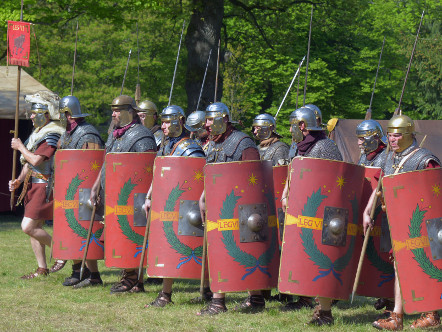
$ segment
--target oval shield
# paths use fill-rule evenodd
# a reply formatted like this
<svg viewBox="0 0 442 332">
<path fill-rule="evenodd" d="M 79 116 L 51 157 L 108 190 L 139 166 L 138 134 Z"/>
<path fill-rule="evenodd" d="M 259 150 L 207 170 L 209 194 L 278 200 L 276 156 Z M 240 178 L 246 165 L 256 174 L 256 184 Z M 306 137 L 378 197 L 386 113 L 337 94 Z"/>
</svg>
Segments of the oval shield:
<svg viewBox="0 0 442 332">
<path fill-rule="evenodd" d="M 282 203 L 281 201 L 284 188 L 287 180 L 288 174 L 288 165 L 282 165 L 280 166 L 273 166 L 273 181 L 275 201 L 276 215 L 278 222 L 277 224 L 279 236 L 278 238 L 279 242 L 279 246 L 281 247 L 283 234 L 285 214 L 282 208 Z"/>
</svg>

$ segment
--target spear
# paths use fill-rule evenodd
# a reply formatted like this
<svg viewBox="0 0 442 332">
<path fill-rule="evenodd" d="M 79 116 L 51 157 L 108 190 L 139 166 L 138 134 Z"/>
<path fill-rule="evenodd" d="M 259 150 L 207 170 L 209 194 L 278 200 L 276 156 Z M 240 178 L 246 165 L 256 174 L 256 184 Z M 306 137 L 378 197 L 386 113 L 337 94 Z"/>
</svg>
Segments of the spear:
<svg viewBox="0 0 442 332">
<path fill-rule="evenodd" d="M 281 109 L 286 98 L 294 82 L 300 71 L 300 69 L 302 65 L 305 58 L 305 56 L 304 56 L 300 63 L 296 72 L 292 79 L 292 80 L 286 92 L 274 118 L 276 122 L 276 119 L 280 110 Z"/>
<path fill-rule="evenodd" d="M 78 21 L 77 19 L 76 32 L 75 47 L 74 56 L 73 65 L 72 76 L 71 87 L 71 91 L 70 95 L 73 96 L 74 82 L 75 67 L 76 61 L 77 49 L 78 31 Z"/>
<path fill-rule="evenodd" d="M 139 71 L 139 65 L 140 61 L 139 56 L 139 47 L 138 28 L 138 23 L 136 23 L 137 39 L 137 78 L 137 82 L 135 94 L 135 100 L 138 105 L 141 100 L 141 92 L 140 88 Z"/>
<path fill-rule="evenodd" d="M 220 40 L 219 38 L 218 46 L 217 63 L 216 72 L 215 89 L 214 98 L 214 102 L 216 102 L 217 98 L 218 79 L 219 68 L 220 56 Z"/>
<path fill-rule="evenodd" d="M 124 75 L 121 89 L 120 94 L 121 95 L 123 94 L 123 90 L 125 81 L 128 68 L 131 55 L 131 49 L 130 49 L 128 57 L 125 71 Z"/>
<path fill-rule="evenodd" d="M 375 89 L 376 84 L 379 70 L 382 56 L 383 51 L 385 42 L 385 35 L 383 41 L 383 42 L 381 50 L 377 68 L 375 79 L 374 83 L 371 97 L 369 107 L 366 112 L 365 119 L 366 120 L 372 119 L 371 118 L 372 109 L 371 108 L 374 95 Z"/>
<path fill-rule="evenodd" d="M 148 236 L 150 227 L 151 217 L 151 209 L 149 209 L 145 231 L 143 242 L 142 250 L 140 260 L 138 274 L 138 280 L 142 281 L 142 273 L 147 245 Z"/>
<path fill-rule="evenodd" d="M 296 104 L 295 109 L 298 109 L 298 102 L 299 94 L 299 90 L 300 76 L 298 76 L 297 88 L 296 99 Z"/>
<path fill-rule="evenodd" d="M 173 89 L 174 85 L 178 63 L 180 51 L 182 40 L 183 35 L 184 31 L 185 24 L 185 20 L 183 20 L 183 23 L 181 35 L 178 49 L 176 61 L 175 66 L 172 83 L 170 92 L 168 106 L 170 106 L 171 102 Z"/>
<path fill-rule="evenodd" d="M 351 302 L 353 302 L 355 292 L 356 292 L 359 281 L 361 271 L 363 262 L 365 255 L 369 237 L 370 235 L 371 228 L 369 227 L 366 232 L 362 248 L 356 273 L 355 281 L 354 281 L 351 299 Z M 419 35 L 422 22 L 424 14 L 424 12 L 422 12 L 421 20 L 419 26 L 416 36 L 416 38 L 408 67 L 408 69 L 405 77 L 398 108 L 395 110 L 394 115 L 401 114 L 400 106 L 401 102 L 404 92 L 412 60 L 417 42 Z M 378 194 L 380 192 L 380 188 L 382 180 L 382 174 L 378 181 L 376 192 L 372 205 L 370 213 L 370 220 L 373 220 L 374 214 L 375 209 L 377 204 Z M 386 150 L 386 155 L 388 155 L 390 148 L 390 144 L 388 144 Z M 425 139 L 425 137 L 421 143 L 421 147 Z"/>
<path fill-rule="evenodd" d="M 14 138 L 16 139 L 18 138 L 19 112 L 19 101 L 20 91 L 21 71 L 21 67 L 19 64 L 17 67 L 17 84 L 16 103 L 16 107 L 14 127 Z M 12 172 L 12 176 L 11 178 L 13 182 L 16 178 L 17 156 L 17 150 L 13 149 Z M 14 190 L 12 192 L 11 190 L 10 204 L 10 208 L 12 212 L 14 204 L 15 196 L 15 190 Z M 23 0 L 21 0 L 21 4 L 20 21 L 21 23 L 23 20 Z"/>
<path fill-rule="evenodd" d="M 212 50 L 212 48 L 209 53 L 209 54 L 207 62 L 203 79 L 202 83 L 198 100 L 196 108 L 197 111 L 198 109 L 201 98 L 204 86 L 207 72 L 209 63 L 210 61 Z"/>
<path fill-rule="evenodd" d="M 309 32 L 308 45 L 307 56 L 306 69 L 305 80 L 304 91 L 303 106 L 305 106 L 306 96 L 307 85 L 308 71 L 309 61 L 310 47 L 311 39 L 312 23 L 314 6 L 312 4 L 311 15 Z"/>
</svg>

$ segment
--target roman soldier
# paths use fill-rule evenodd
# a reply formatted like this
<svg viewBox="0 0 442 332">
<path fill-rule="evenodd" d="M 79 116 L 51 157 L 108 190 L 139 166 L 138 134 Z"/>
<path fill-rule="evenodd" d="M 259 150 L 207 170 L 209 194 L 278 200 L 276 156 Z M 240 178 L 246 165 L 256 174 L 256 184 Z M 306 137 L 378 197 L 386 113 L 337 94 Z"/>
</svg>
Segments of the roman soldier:
<svg viewBox="0 0 442 332">
<path fill-rule="evenodd" d="M 114 129 L 109 136 L 105 146 L 106 153 L 131 152 L 155 152 L 157 148 L 155 137 L 149 129 L 142 125 L 138 114 L 141 110 L 136 104 L 132 97 L 125 95 L 121 95 L 112 101 L 111 107 L 112 111 L 112 120 L 114 125 Z M 111 287 L 111 293 L 129 292 L 138 284 L 138 276 L 135 269 L 127 269 L 123 271 L 121 280 L 116 284 Z M 92 188 L 90 201 L 96 204 L 100 203 L 100 198 L 103 197 L 105 178 L 105 172 L 103 167 Z M 134 292 L 145 290 L 141 287 Z M 101 187 L 100 194 L 97 190 Z"/>
<path fill-rule="evenodd" d="M 158 149 L 162 141 L 163 133 L 160 126 L 157 122 L 158 118 L 158 113 L 157 106 L 152 102 L 148 100 L 143 100 L 138 106 L 140 110 L 138 113 L 142 124 L 151 131 L 155 138 Z"/>
<path fill-rule="evenodd" d="M 272 160 L 272 166 L 283 165 L 287 165 L 289 162 L 288 156 L 289 150 L 289 146 L 280 140 L 281 136 L 276 132 L 276 121 L 270 114 L 259 114 L 254 118 L 252 126 L 252 131 L 256 139 L 260 141 L 258 148 L 260 154 L 261 160 Z"/>
<path fill-rule="evenodd" d="M 202 147 L 205 152 L 207 151 L 209 140 L 209 134 L 205 126 L 205 112 L 201 111 L 195 111 L 190 114 L 187 118 L 184 127 L 191 132 L 191 138 L 194 138 L 197 143 Z"/>
<path fill-rule="evenodd" d="M 23 166 L 22 170 L 17 179 L 9 181 L 9 187 L 10 191 L 16 190 L 23 182 L 23 189 L 17 203 L 24 201 L 24 217 L 21 224 L 22 229 L 30 238 L 32 247 L 38 264 L 38 268 L 35 272 L 22 276 L 21 279 L 31 279 L 41 275 L 46 276 L 49 272 L 46 262 L 45 251 L 46 246 L 51 246 L 52 237 L 43 228 L 44 220 L 51 220 L 53 213 L 52 179 L 53 173 L 53 157 L 57 148 L 57 143 L 65 129 L 60 125 L 58 121 L 53 121 L 59 119 L 58 107 L 58 96 L 56 96 L 57 100 L 55 105 L 51 102 L 41 99 L 41 101 L 32 103 L 31 110 L 31 119 L 34 125 L 34 129 L 24 145 L 19 138 L 13 138 L 10 147 L 21 152 L 20 161 Z M 32 100 L 26 96 L 24 100 Z"/>
<path fill-rule="evenodd" d="M 60 121 L 66 128 L 66 132 L 61 136 L 58 149 L 103 149 L 104 143 L 98 131 L 93 125 L 86 122 L 84 118 L 90 115 L 82 112 L 79 100 L 74 96 L 66 96 L 61 99 L 59 104 L 60 116 Z M 102 281 L 98 269 L 97 260 L 86 260 L 87 267 L 81 281 L 80 276 L 81 260 L 73 260 L 72 271 L 71 276 L 67 277 L 63 283 L 64 286 L 75 286 L 72 288 L 78 288 L 98 285 L 102 285 Z M 59 265 L 63 265 L 67 262 L 63 260 Z"/>
<path fill-rule="evenodd" d="M 413 120 L 407 116 L 403 115 L 395 115 L 389 121 L 387 127 L 387 136 L 391 151 L 390 150 L 382 167 L 383 175 L 390 175 L 430 168 L 440 167 L 441 163 L 439 159 L 428 150 L 424 148 L 419 147 L 415 138 L 415 128 Z M 373 322 L 373 326 L 378 329 L 393 330 L 403 330 L 403 304 L 397 271 L 397 266 L 395 263 L 395 299 L 394 308 L 390 315 L 390 317 Z M 425 313 L 410 326 L 413 328 L 431 328 L 440 326 L 440 318 L 437 311 Z M 370 214 L 376 193 L 374 189 L 366 208 L 363 217 L 364 231 L 373 224 L 370 219 Z"/>
<path fill-rule="evenodd" d="M 296 145 L 296 156 L 343 161 L 341 154 L 335 143 L 329 139 L 324 131 L 322 126 L 318 124 L 318 119 L 315 113 L 311 108 L 301 107 L 291 113 L 290 118 L 292 138 Z M 331 312 L 331 304 L 332 300 L 327 298 L 319 298 L 320 306 L 317 306 L 310 324 L 329 325 L 333 323 L 333 318 Z M 285 311 L 292 310 L 298 310 L 304 307 L 313 308 L 313 303 L 312 298 L 305 296 L 299 296 L 298 301 L 288 303 L 281 309 Z M 289 181 L 287 181 L 281 198 L 283 210 L 286 211 L 287 207 L 287 198 L 289 191 Z"/>
<path fill-rule="evenodd" d="M 164 137 L 163 141 L 157 153 L 158 157 L 166 156 L 187 157 L 206 157 L 201 147 L 196 141 L 189 137 L 189 133 L 186 129 L 185 120 L 185 114 L 182 108 L 176 105 L 171 105 L 162 110 L 161 117 L 161 127 Z M 170 278 L 163 278 L 163 287 L 154 301 L 145 305 L 145 308 L 152 307 L 163 307 L 172 302 L 172 288 L 174 279 Z M 152 191 L 153 185 L 151 185 L 146 197 L 145 206 L 146 216 L 151 208 L 151 200 L 152 196 L 156 196 L 155 191 Z M 156 228 L 150 227 L 149 238 L 154 237 L 162 237 L 164 232 L 161 227 L 161 232 L 156 232 Z M 152 255 L 152 250 L 157 250 L 149 248 L 149 255 Z M 182 166 L 185 167 L 184 160 Z M 149 243 L 153 242 L 149 240 Z"/>
<path fill-rule="evenodd" d="M 364 166 L 381 167 L 385 159 L 385 154 L 381 153 L 385 150 L 386 146 L 383 140 L 384 137 L 382 127 L 377 121 L 369 119 L 371 120 L 365 120 L 359 124 L 356 129 L 356 134 L 358 138 L 358 144 L 361 154 L 358 164 Z"/>
</svg>

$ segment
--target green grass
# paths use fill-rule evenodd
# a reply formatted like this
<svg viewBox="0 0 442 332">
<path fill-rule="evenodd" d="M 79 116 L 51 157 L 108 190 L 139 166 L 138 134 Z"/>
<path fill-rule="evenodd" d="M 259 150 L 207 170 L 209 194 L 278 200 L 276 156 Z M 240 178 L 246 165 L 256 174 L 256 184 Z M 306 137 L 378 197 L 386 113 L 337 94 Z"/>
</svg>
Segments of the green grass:
<svg viewBox="0 0 442 332">
<path fill-rule="evenodd" d="M 370 325 L 378 313 L 372 306 L 374 299 L 357 297 L 353 306 L 348 302 L 341 301 L 332 309 L 336 324 L 332 327 L 312 327 L 303 325 L 311 318 L 312 310 L 305 309 L 298 312 L 285 313 L 279 310 L 280 303 L 268 302 L 265 311 L 257 314 L 242 314 L 230 312 L 214 317 L 199 317 L 194 314 L 202 308 L 201 304 L 190 304 L 189 300 L 198 296 L 199 281 L 180 281 L 175 283 L 173 298 L 174 304 L 161 309 L 154 308 L 144 309 L 144 304 L 152 302 L 162 286 L 156 285 L 146 285 L 146 293 L 110 295 L 110 286 L 119 280 L 119 270 L 105 268 L 103 260 L 99 262 L 99 267 L 105 286 L 77 290 L 62 286 L 62 282 L 71 272 L 71 263 L 57 273 L 31 280 L 21 280 L 20 276 L 36 269 L 36 263 L 30 246 L 29 237 L 21 232 L 19 218 L 2 215 L 0 219 L 0 327 L 5 331 L 35 331 L 39 330 L 48 331 L 119 331 L 123 330 L 136 331 L 251 331 L 299 331 L 361 331 L 374 330 Z M 227 305 L 229 309 L 245 298 L 246 294 L 228 294 Z M 404 326 L 408 326 L 415 317 L 407 316 Z M 51 227 L 46 227 L 47 231 L 52 232 Z"/>
</svg>

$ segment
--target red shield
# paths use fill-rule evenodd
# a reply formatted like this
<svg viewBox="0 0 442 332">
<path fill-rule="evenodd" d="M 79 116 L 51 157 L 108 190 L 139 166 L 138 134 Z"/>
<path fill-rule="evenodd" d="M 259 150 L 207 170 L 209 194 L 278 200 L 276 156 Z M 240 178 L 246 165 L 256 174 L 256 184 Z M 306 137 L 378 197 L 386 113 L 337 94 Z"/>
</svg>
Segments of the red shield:
<svg viewBox="0 0 442 332">
<path fill-rule="evenodd" d="M 394 267 L 391 261 L 389 252 L 391 248 L 391 243 L 386 214 L 382 211 L 380 203 L 375 211 L 374 220 L 375 218 L 374 228 L 371 230 L 367 245 L 366 253 L 363 264 L 360 276 L 359 283 L 357 290 L 357 294 L 364 296 L 375 297 L 390 298 L 394 297 Z M 380 172 L 380 168 L 369 167 L 365 167 L 365 178 L 360 213 L 362 213 L 373 191 L 377 186 L 377 181 L 374 176 Z M 361 228 L 359 233 L 363 233 Z"/>
<path fill-rule="evenodd" d="M 146 152 L 140 153 L 126 152 L 128 153 L 110 153 L 106 154 L 105 165 L 105 225 L 105 263 L 107 267 L 126 268 L 138 268 L 140 261 L 140 255 L 142 251 L 146 223 L 147 219 L 142 209 L 147 192 L 151 184 L 153 171 L 153 163 L 157 153 Z"/>
<path fill-rule="evenodd" d="M 89 209 L 89 214 L 85 215 L 82 211 L 87 210 L 87 200 L 90 196 L 90 191 L 97 177 L 102 165 L 104 157 L 104 150 L 58 150 L 55 155 L 54 168 L 55 168 L 54 187 L 54 199 L 53 252 L 53 257 L 57 259 L 69 260 L 71 259 L 78 260 L 82 259 L 90 221 L 91 209 Z M 98 222 L 94 222 L 87 259 L 104 259 L 103 245 L 98 241 L 103 231 L 103 224 Z"/>
<path fill-rule="evenodd" d="M 360 251 L 361 240 L 358 236 L 358 224 L 364 173 L 364 167 L 344 162 L 309 158 L 296 158 L 291 162 L 290 177 L 290 186 L 285 223 L 281 262 L 278 287 L 281 292 L 314 297 L 316 296 L 339 299 L 347 299 L 350 294 L 357 266 L 358 255 Z"/>
<path fill-rule="evenodd" d="M 204 231 L 199 208 L 199 200 L 204 188 L 204 181 L 203 168 L 206 162 L 204 158 L 200 158 L 166 156 L 155 159 L 154 176 L 152 191 L 151 222 L 149 232 L 149 241 L 147 274 L 151 277 L 201 279 L 201 260 Z"/>
<path fill-rule="evenodd" d="M 272 169 L 270 161 L 246 161 L 217 164 L 209 164 L 204 167 L 205 179 L 206 214 L 210 287 L 213 292 L 233 292 L 251 290 L 270 289 L 275 287 L 277 282 L 277 272 L 279 260 L 278 247 L 278 233 L 276 217 L 274 215 L 274 201 L 272 179 Z"/>
<path fill-rule="evenodd" d="M 277 224 L 279 236 L 278 238 L 279 242 L 280 248 L 282 244 L 282 240 L 284 225 L 285 214 L 282 209 L 282 203 L 281 201 L 284 188 L 287 180 L 288 174 L 288 167 L 289 166 L 285 165 L 280 166 L 273 166 L 273 179 L 274 193 L 275 201 L 276 215 L 278 222 Z"/>
<path fill-rule="evenodd" d="M 410 172 L 383 177 L 383 188 L 395 260 L 405 313 L 410 314 L 438 310 L 442 308 L 442 204 L 441 198 L 442 177 L 442 168 Z"/>
</svg>

